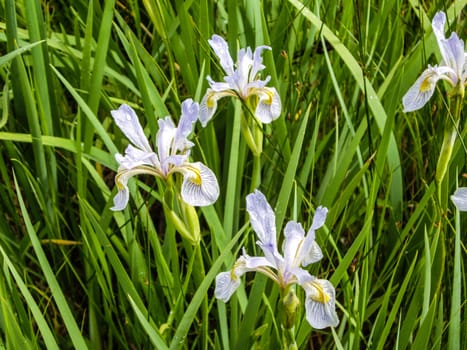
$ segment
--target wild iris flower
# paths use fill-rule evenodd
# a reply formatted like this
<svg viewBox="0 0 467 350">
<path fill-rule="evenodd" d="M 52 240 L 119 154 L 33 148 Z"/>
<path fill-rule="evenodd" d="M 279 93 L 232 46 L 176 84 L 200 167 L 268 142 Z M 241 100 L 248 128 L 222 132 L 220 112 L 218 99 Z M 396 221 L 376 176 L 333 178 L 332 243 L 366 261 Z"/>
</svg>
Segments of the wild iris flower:
<svg viewBox="0 0 467 350">
<path fill-rule="evenodd" d="M 200 162 L 189 163 L 190 148 L 194 145 L 187 137 L 192 131 L 193 125 L 199 116 L 199 105 L 190 99 L 182 103 L 182 114 L 177 128 L 170 117 L 158 120 L 159 128 L 157 135 L 157 154 L 153 151 L 146 137 L 136 114 L 132 108 L 124 104 L 117 110 L 111 111 L 112 116 L 120 129 L 131 142 L 125 150 L 125 155 L 117 154 L 116 159 L 119 164 L 118 172 L 115 179 L 118 190 L 117 194 L 114 198 L 114 206 L 112 210 L 124 210 L 129 200 L 129 191 L 126 183 L 132 176 L 140 174 L 148 174 L 166 179 L 175 173 L 180 173 L 184 176 L 181 191 L 182 200 L 192 206 L 204 206 L 212 204 L 218 199 L 219 189 L 216 177 L 210 169 Z"/>
<path fill-rule="evenodd" d="M 446 21 L 446 14 L 441 11 L 436 13 L 432 21 L 432 27 L 438 43 L 442 58 L 442 63 L 438 66 L 429 66 L 416 81 L 403 97 L 403 104 L 405 112 L 415 111 L 423 107 L 433 94 L 438 80 L 444 80 L 450 83 L 454 87 L 461 89 L 463 96 L 464 87 L 466 83 L 467 74 L 466 69 L 466 59 L 467 55 L 464 50 L 464 43 L 454 31 L 448 39 L 445 38 L 444 29 Z"/>
<path fill-rule="evenodd" d="M 279 117 L 281 112 L 281 103 L 280 98 L 275 88 L 266 86 L 270 79 L 269 75 L 264 81 L 259 79 L 259 72 L 265 68 L 263 64 L 261 55 L 263 50 L 270 50 L 271 48 L 267 46 L 261 46 L 255 49 L 253 54 L 250 47 L 238 51 L 236 64 L 234 65 L 232 57 L 230 56 L 227 42 L 221 37 L 217 35 L 213 35 L 209 43 L 218 57 L 221 65 L 227 75 L 224 78 L 224 82 L 215 82 L 208 75 L 207 79 L 210 86 L 202 100 L 200 107 L 200 121 L 204 127 L 212 117 L 216 110 L 217 106 L 217 101 L 221 98 L 228 96 L 238 97 L 245 101 L 253 97 L 256 104 L 255 115 L 258 120 L 263 123 L 269 123 Z"/>
<path fill-rule="evenodd" d="M 283 291 L 288 289 L 292 284 L 298 284 L 305 290 L 306 296 L 305 304 L 307 321 L 315 328 L 320 329 L 330 326 L 335 327 L 339 322 L 335 309 L 335 289 L 329 281 L 317 278 L 301 267 L 318 261 L 323 257 L 322 252 L 315 240 L 315 230 L 323 226 L 327 213 L 327 209 L 323 207 L 317 208 L 311 228 L 306 235 L 300 223 L 292 221 L 288 222 L 284 230 L 285 238 L 283 245 L 283 256 L 279 253 L 277 245 L 275 223 L 275 214 L 262 193 L 257 191 L 247 196 L 247 210 L 250 216 L 250 222 L 259 239 L 257 243 L 264 253 L 264 257 L 250 257 L 244 250 L 241 257 L 236 261 L 232 270 L 220 273 L 216 278 L 215 297 L 227 302 L 240 284 L 240 277 L 247 272 L 254 271 L 262 273 L 276 282 Z"/>
</svg>

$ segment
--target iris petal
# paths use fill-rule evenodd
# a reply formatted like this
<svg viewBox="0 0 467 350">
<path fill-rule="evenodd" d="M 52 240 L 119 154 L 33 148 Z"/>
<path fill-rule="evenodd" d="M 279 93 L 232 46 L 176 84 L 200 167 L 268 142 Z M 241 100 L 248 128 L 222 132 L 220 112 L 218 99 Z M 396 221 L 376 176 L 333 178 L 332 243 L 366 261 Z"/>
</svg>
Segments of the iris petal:
<svg viewBox="0 0 467 350">
<path fill-rule="evenodd" d="M 129 140 L 136 146 L 142 150 L 148 152 L 152 152 L 150 145 L 136 114 L 132 108 L 126 104 L 122 104 L 118 110 L 112 110 L 111 114 L 115 121 L 117 125 Z"/>
<path fill-rule="evenodd" d="M 184 163 L 180 168 L 184 175 L 184 179 L 182 185 L 181 194 L 184 201 L 188 204 L 194 206 L 205 206 L 213 204 L 217 199 L 219 195 L 219 188 L 217 180 L 214 173 L 210 169 L 200 162 L 194 163 Z"/>
<path fill-rule="evenodd" d="M 275 88 L 270 88 L 266 87 L 262 89 L 258 89 L 256 94 L 259 98 L 258 104 L 255 113 L 256 118 L 264 124 L 270 123 L 279 117 L 281 113 L 281 103 L 280 98 Z"/>
<path fill-rule="evenodd" d="M 314 279 L 301 286 L 305 289 L 306 295 L 305 307 L 306 309 L 306 318 L 312 327 L 318 329 L 322 329 L 328 327 L 335 327 L 340 323 L 336 312 L 335 311 L 335 290 L 333 286 L 329 281 L 322 279 Z"/>
<path fill-rule="evenodd" d="M 447 73 L 454 71 L 448 67 L 443 67 L 430 67 L 425 70 L 422 74 L 410 88 L 404 96 L 403 99 L 404 112 L 409 112 L 417 110 L 423 107 L 432 96 L 434 92 L 437 82 L 444 77 L 447 77 Z"/>
<path fill-rule="evenodd" d="M 462 187 L 457 189 L 451 197 L 451 199 L 459 211 L 467 211 L 467 189 L 466 187 Z"/>
</svg>

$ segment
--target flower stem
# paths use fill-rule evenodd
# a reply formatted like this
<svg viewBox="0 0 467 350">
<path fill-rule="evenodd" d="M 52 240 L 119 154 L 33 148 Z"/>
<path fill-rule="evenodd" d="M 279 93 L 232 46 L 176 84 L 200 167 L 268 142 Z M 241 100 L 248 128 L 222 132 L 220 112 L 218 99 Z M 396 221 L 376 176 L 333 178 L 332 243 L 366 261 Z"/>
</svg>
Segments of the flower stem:
<svg viewBox="0 0 467 350">
<path fill-rule="evenodd" d="M 454 119 L 447 118 L 445 127 L 443 143 L 441 149 L 437 164 L 435 179 L 438 186 L 438 199 L 443 207 L 443 198 L 442 183 L 448 169 L 449 163 L 451 159 L 458 130 L 458 126 L 461 115 L 463 102 L 464 92 L 464 88 L 458 88 L 453 95 L 455 99 L 453 113 L 451 115 Z"/>
<path fill-rule="evenodd" d="M 282 313 L 282 334 L 283 348 L 289 350 L 294 350 L 298 349 L 295 338 L 295 323 L 297 315 L 297 309 L 300 302 L 296 295 L 294 286 L 287 286 L 283 295 L 281 302 L 283 308 Z"/>
</svg>

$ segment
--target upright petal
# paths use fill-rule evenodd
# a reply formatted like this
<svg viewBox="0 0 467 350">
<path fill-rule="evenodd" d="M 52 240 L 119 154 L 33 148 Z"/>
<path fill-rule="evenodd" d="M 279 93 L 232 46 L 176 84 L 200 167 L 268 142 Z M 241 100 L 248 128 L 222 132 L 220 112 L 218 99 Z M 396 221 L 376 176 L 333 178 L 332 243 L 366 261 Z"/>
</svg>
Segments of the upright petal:
<svg viewBox="0 0 467 350">
<path fill-rule="evenodd" d="M 313 219 L 309 234 L 313 231 L 313 235 L 314 235 L 314 231 L 318 229 L 324 225 L 327 216 L 328 210 L 326 207 L 320 206 L 316 209 Z M 314 240 L 314 236 L 313 237 Z"/>
<path fill-rule="evenodd" d="M 272 50 L 271 47 L 262 45 L 256 48 L 254 52 L 253 57 L 252 67 L 250 73 L 250 78 L 249 80 L 251 81 L 257 78 L 258 73 L 266 67 L 262 64 L 262 54 L 263 50 Z"/>
<path fill-rule="evenodd" d="M 467 187 L 461 187 L 457 189 L 456 190 L 452 196 L 451 194 L 451 199 L 459 211 L 467 211 Z"/>
<path fill-rule="evenodd" d="M 444 12 L 440 11 L 435 14 L 432 23 L 433 31 L 437 39 L 438 44 L 443 60 L 442 65 L 446 65 L 450 67 L 455 71 L 455 75 L 451 76 L 451 80 L 456 80 L 454 86 L 457 82 L 457 78 L 461 78 L 464 61 L 464 43 L 454 31 L 448 39 L 445 38 L 444 29 L 446 21 L 446 16 Z"/>
<path fill-rule="evenodd" d="M 168 115 L 166 118 L 158 120 L 159 128 L 157 135 L 157 140 L 158 150 L 157 150 L 162 168 L 163 172 L 167 175 L 169 170 L 166 165 L 167 163 L 167 159 L 171 153 L 172 144 L 177 130 L 173 122 Z"/>
<path fill-rule="evenodd" d="M 335 309 L 335 290 L 333 286 L 329 281 L 322 279 L 313 279 L 301 285 L 305 289 L 306 295 L 305 307 L 306 309 L 306 318 L 312 327 L 318 329 L 322 329 L 328 327 L 335 327 L 340 323 Z"/>
<path fill-rule="evenodd" d="M 305 237 L 305 233 L 301 224 L 294 221 L 289 221 L 286 225 L 284 229 L 284 233 L 285 239 L 283 245 L 284 261 L 285 259 L 286 266 L 292 267 L 293 266 L 298 267 L 300 262 L 297 259 L 301 250 L 303 242 Z"/>
<path fill-rule="evenodd" d="M 302 248 L 299 256 L 300 262 L 302 266 L 306 266 L 312 263 L 314 263 L 322 259 L 323 255 L 321 249 L 315 240 L 315 231 L 324 225 L 328 210 L 326 207 L 319 206 L 316 210 L 314 215 L 312 224 L 304 240 Z"/>
<path fill-rule="evenodd" d="M 250 222 L 260 241 L 264 244 L 270 244 L 277 248 L 277 244 L 275 220 L 275 214 L 263 194 L 260 191 L 256 190 L 246 197 L 247 206 L 247 210 L 250 216 Z"/>
<path fill-rule="evenodd" d="M 188 204 L 194 206 L 205 206 L 213 204 L 217 199 L 219 195 L 219 186 L 215 174 L 210 169 L 200 162 L 194 163 L 185 163 L 178 168 L 183 172 L 184 176 L 181 192 L 183 200 Z"/>
<path fill-rule="evenodd" d="M 172 148 L 172 153 L 179 151 L 184 151 L 189 148 L 191 148 L 194 144 L 190 141 L 188 139 L 189 134 L 193 131 L 193 125 L 198 118 L 199 112 L 199 105 L 191 99 L 188 99 L 182 102 L 182 110 L 181 117 L 178 124 L 174 138 Z"/>
<path fill-rule="evenodd" d="M 219 59 L 221 65 L 225 72 L 229 75 L 233 74 L 234 70 L 232 57 L 229 52 L 228 44 L 221 36 L 214 34 L 210 40 L 208 40 L 210 45 Z"/>
<path fill-rule="evenodd" d="M 152 152 L 151 148 L 136 114 L 132 108 L 126 104 L 122 104 L 118 110 L 112 110 L 111 114 L 115 121 L 117 125 L 129 140 L 136 146 L 142 150 L 148 152 Z"/>
</svg>

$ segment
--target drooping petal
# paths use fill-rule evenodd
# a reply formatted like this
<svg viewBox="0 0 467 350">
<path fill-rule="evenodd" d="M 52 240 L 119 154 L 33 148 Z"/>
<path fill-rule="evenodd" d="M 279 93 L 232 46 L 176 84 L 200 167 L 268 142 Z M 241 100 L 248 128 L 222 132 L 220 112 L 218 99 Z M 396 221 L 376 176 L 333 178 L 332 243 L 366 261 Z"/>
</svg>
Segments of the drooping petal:
<svg viewBox="0 0 467 350">
<path fill-rule="evenodd" d="M 257 89 L 256 94 L 259 98 L 259 99 L 255 113 L 256 118 L 264 124 L 267 124 L 273 121 L 279 117 L 281 113 L 281 103 L 279 95 L 276 89 L 268 87 L 264 87 L 263 89 Z"/>
<path fill-rule="evenodd" d="M 229 271 L 220 273 L 216 277 L 215 297 L 225 302 L 227 302 L 238 287 L 241 283 L 240 279 L 246 272 L 260 269 L 260 268 L 269 266 L 269 262 L 265 259 L 261 257 L 251 257 L 246 254 L 243 249 L 243 255 L 239 257 L 235 263 L 233 268 Z"/>
<path fill-rule="evenodd" d="M 137 166 L 130 169 L 126 169 L 120 168 L 115 178 L 115 181 L 118 191 L 117 195 L 114 198 L 114 207 L 111 208 L 111 210 L 116 211 L 123 210 L 126 206 L 129 200 L 129 191 L 127 185 L 129 179 L 134 176 L 140 174 L 147 174 L 155 176 L 161 176 L 159 170 L 151 166 L 145 165 L 140 165 L 142 166 Z"/>
<path fill-rule="evenodd" d="M 229 52 L 228 44 L 221 36 L 214 34 L 210 40 L 208 40 L 210 45 L 219 59 L 221 65 L 225 72 L 229 75 L 233 74 L 234 70 L 232 57 Z"/>
<path fill-rule="evenodd" d="M 206 93 L 201 101 L 200 105 L 199 120 L 204 128 L 210 120 L 214 114 L 217 108 L 217 101 L 222 98 L 228 96 L 237 97 L 235 92 L 229 88 L 229 89 L 217 91 L 213 89 L 207 89 Z"/>
<path fill-rule="evenodd" d="M 118 110 L 112 110 L 111 114 L 115 121 L 117 125 L 129 140 L 136 146 L 142 150 L 149 152 L 153 152 L 150 146 L 147 138 L 144 133 L 143 129 L 134 110 L 129 106 L 123 103 Z"/>
<path fill-rule="evenodd" d="M 450 68 L 446 66 L 439 67 L 428 67 L 410 88 L 404 96 L 403 99 L 404 112 L 409 112 L 417 110 L 423 107 L 433 94 L 438 80 L 443 79 L 447 79 L 447 73 L 453 73 L 454 71 Z"/>
<path fill-rule="evenodd" d="M 266 198 L 259 190 L 257 190 L 246 196 L 247 210 L 250 216 L 250 222 L 260 241 L 264 244 L 270 244 L 276 247 L 277 251 L 277 244 L 275 220 L 275 215 Z"/>
<path fill-rule="evenodd" d="M 180 166 L 179 169 L 184 175 L 181 192 L 182 198 L 187 204 L 194 206 L 205 206 L 213 204 L 217 199 L 219 195 L 219 186 L 215 174 L 210 169 L 200 162 L 194 163 L 186 163 Z"/>
<path fill-rule="evenodd" d="M 187 99 L 182 102 L 182 111 L 181 115 L 175 134 L 172 147 L 171 154 L 179 151 L 183 152 L 195 145 L 190 141 L 188 139 L 189 134 L 193 131 L 193 125 L 198 118 L 199 112 L 199 105 L 191 99 Z"/>
<path fill-rule="evenodd" d="M 315 278 L 301 285 L 306 293 L 306 299 L 305 303 L 306 313 L 306 318 L 312 327 L 318 329 L 322 329 L 328 327 L 335 327 L 340 323 L 335 309 L 335 290 L 332 284 L 327 280 Z"/>
<path fill-rule="evenodd" d="M 240 278 L 236 277 L 237 278 L 232 278 L 232 273 L 233 272 L 229 271 L 219 273 L 216 277 L 215 297 L 225 302 L 229 302 L 228 301 L 239 286 L 241 282 Z"/>
<path fill-rule="evenodd" d="M 129 199 L 129 191 L 127 186 L 126 185 L 121 188 L 122 189 L 119 188 L 117 193 L 113 199 L 114 205 L 114 206 L 110 208 L 110 210 L 115 211 L 119 211 L 123 210 L 127 206 Z"/>
<path fill-rule="evenodd" d="M 461 187 L 457 189 L 456 190 L 452 196 L 451 194 L 451 199 L 459 211 L 467 211 L 467 188 L 465 187 Z"/>
</svg>

